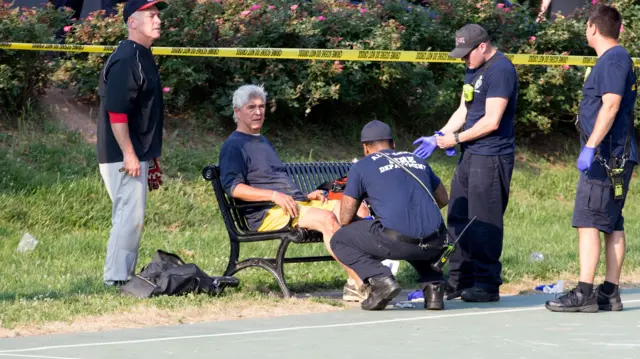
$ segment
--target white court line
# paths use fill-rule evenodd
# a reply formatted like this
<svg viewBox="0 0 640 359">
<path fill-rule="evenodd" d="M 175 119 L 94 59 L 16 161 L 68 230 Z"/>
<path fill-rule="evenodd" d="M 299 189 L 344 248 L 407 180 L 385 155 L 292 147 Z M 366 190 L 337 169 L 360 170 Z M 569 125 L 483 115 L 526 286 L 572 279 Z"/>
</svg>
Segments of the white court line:
<svg viewBox="0 0 640 359">
<path fill-rule="evenodd" d="M 52 359 L 79 359 L 77 358 L 66 358 L 62 357 L 44 356 L 34 355 L 14 354 L 6 354 L 0 353 L 0 356 L 18 357 L 25 358 L 33 358 Z"/>
<path fill-rule="evenodd" d="M 327 325 L 305 326 L 282 328 L 248 331 L 225 333 L 206 334 L 198 335 L 169 337 L 122 341 L 89 343 L 38 347 L 22 349 L 6 350 L 0 350 L 0 354 L 5 353 L 10 353 L 58 349 L 114 345 L 131 344 L 179 340 L 209 338 L 245 335 L 304 330 L 360 326 L 365 325 L 391 323 L 410 321 L 460 317 L 521 312 L 531 311 L 545 309 L 544 306 L 533 307 L 501 310 L 494 310 L 478 312 L 473 312 L 413 317 L 350 323 L 331 324 Z M 626 301 L 623 303 L 631 303 L 640 302 L 640 299 Z"/>
</svg>

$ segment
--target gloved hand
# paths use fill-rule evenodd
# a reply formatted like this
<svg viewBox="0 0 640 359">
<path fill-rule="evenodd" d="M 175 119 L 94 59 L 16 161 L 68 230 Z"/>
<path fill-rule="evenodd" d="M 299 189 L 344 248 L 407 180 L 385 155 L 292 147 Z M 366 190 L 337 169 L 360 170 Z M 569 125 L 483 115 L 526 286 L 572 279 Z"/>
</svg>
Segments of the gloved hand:
<svg viewBox="0 0 640 359">
<path fill-rule="evenodd" d="M 452 157 L 450 156 L 455 156 L 457 152 L 456 151 L 454 147 L 453 147 L 446 149 L 446 151 L 445 152 L 447 156 Z M 436 131 L 435 134 L 440 136 L 444 136 L 444 134 L 440 131 Z"/>
<path fill-rule="evenodd" d="M 421 158 L 426 159 L 430 156 L 437 146 L 435 136 L 428 137 L 421 137 L 412 143 L 415 145 L 419 144 L 418 148 L 415 149 L 413 153 Z"/>
<path fill-rule="evenodd" d="M 148 177 L 148 185 L 149 191 L 156 190 L 163 184 L 162 177 L 163 177 L 163 173 L 158 163 L 157 158 L 155 158 L 149 162 Z"/>
<path fill-rule="evenodd" d="M 584 172 L 588 170 L 593 162 L 593 160 L 595 152 L 595 148 L 588 147 L 585 145 L 582 150 L 579 156 L 577 163 L 577 169 L 582 172 Z"/>
</svg>

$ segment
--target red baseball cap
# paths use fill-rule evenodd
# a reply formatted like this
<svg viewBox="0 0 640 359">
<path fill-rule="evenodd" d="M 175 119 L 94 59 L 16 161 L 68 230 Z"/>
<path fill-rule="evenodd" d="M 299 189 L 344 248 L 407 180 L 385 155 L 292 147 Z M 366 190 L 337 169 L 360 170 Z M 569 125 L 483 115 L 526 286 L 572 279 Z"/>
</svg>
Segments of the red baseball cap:
<svg viewBox="0 0 640 359">
<path fill-rule="evenodd" d="M 164 9 L 169 5 L 165 1 L 161 0 L 127 0 L 124 8 L 123 13 L 124 22 L 127 23 L 128 19 L 134 12 L 148 8 L 155 5 L 160 11 Z"/>
</svg>

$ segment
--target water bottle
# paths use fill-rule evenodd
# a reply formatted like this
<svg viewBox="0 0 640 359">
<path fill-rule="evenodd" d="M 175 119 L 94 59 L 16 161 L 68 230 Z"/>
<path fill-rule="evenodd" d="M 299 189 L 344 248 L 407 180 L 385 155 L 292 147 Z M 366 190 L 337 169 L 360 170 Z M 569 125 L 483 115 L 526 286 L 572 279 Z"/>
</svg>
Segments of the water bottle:
<svg viewBox="0 0 640 359">
<path fill-rule="evenodd" d="M 544 256 L 542 253 L 538 252 L 532 252 L 530 256 L 530 261 L 531 263 L 536 262 L 540 262 L 544 260 Z"/>
</svg>

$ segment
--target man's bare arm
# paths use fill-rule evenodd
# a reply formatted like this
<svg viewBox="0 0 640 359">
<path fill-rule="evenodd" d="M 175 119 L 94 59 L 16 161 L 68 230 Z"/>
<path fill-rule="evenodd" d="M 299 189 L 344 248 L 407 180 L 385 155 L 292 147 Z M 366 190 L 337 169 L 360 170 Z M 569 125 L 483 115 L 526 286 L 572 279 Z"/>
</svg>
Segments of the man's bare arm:
<svg viewBox="0 0 640 359">
<path fill-rule="evenodd" d="M 586 144 L 587 147 L 595 148 L 600 144 L 610 129 L 615 119 L 617 113 L 619 109 L 622 98 L 619 94 L 607 93 L 602 96 L 602 106 L 598 114 L 593 131 Z"/>
<path fill-rule="evenodd" d="M 340 222 L 343 226 L 348 224 L 352 222 L 356 216 L 356 214 L 360 206 L 361 200 L 356 199 L 343 194 L 340 205 L 341 205 L 340 210 Z"/>
<path fill-rule="evenodd" d="M 435 189 L 434 193 L 434 197 L 440 209 L 448 205 L 449 200 L 447 191 L 445 187 L 441 184 Z"/>
<path fill-rule="evenodd" d="M 445 126 L 440 130 L 443 133 L 454 133 L 461 129 L 464 124 L 466 119 L 467 109 L 465 103 L 464 98 L 461 94 L 461 99 L 460 104 L 456 111 L 452 115 Z"/>
<path fill-rule="evenodd" d="M 460 133 L 458 138 L 462 142 L 466 142 L 481 138 L 498 129 L 505 110 L 508 103 L 508 99 L 499 97 L 486 98 L 485 112 L 485 116 L 480 119 L 475 125 L 467 130 Z"/>
<path fill-rule="evenodd" d="M 130 138 L 128 123 L 111 123 L 112 132 L 123 154 L 124 167 L 128 174 L 133 177 L 136 177 L 140 175 L 140 165 L 139 160 L 136 155 Z"/>
<path fill-rule="evenodd" d="M 232 192 L 232 197 L 248 202 L 253 202 L 270 201 L 283 208 L 290 217 L 297 217 L 299 213 L 297 204 L 293 197 L 277 191 L 256 188 L 242 183 L 236 185 Z"/>
</svg>

